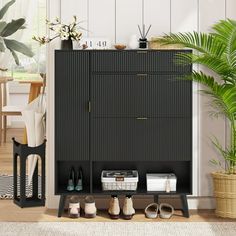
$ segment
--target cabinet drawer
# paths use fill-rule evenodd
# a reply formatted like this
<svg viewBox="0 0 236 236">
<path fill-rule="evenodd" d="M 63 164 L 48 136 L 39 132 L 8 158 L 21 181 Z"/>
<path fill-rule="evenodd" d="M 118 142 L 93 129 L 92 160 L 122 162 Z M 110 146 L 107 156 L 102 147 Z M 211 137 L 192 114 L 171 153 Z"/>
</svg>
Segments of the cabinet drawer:
<svg viewBox="0 0 236 236">
<path fill-rule="evenodd" d="M 192 83 L 176 76 L 172 75 L 161 75 L 139 74 L 133 74 L 129 75 L 92 75 L 91 87 L 92 117 L 137 117 L 141 116 L 154 117 L 191 117 L 192 111 Z"/>
<path fill-rule="evenodd" d="M 110 118 L 106 119 L 102 118 L 96 118 L 91 120 L 91 142 L 91 156 L 93 161 L 190 161 L 192 153 L 192 120 L 189 118 L 161 118 L 155 119 L 139 120 L 132 118 L 127 119 L 125 118 Z"/>
<path fill-rule="evenodd" d="M 96 51 L 92 52 L 91 57 L 92 64 L 91 64 L 93 72 L 145 72 L 143 71 L 150 72 L 191 72 L 191 65 L 186 66 L 182 66 L 176 63 L 175 57 L 177 53 L 191 53 L 191 50 L 176 50 L 160 51 L 152 50 L 154 51 L 143 50 L 125 51 L 127 50 L 119 51 L 107 50 L 109 51 Z"/>
</svg>

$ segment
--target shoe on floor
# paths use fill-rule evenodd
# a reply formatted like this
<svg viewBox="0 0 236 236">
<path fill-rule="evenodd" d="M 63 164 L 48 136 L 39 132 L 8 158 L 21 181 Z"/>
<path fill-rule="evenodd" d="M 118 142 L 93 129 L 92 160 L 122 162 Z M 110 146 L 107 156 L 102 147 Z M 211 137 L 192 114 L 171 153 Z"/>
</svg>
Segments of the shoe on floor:
<svg viewBox="0 0 236 236">
<path fill-rule="evenodd" d="M 87 218 L 92 218 L 96 217 L 97 209 L 95 205 L 95 201 L 93 197 L 91 196 L 87 196 L 85 199 L 85 205 L 84 210 L 86 219 Z"/>
<path fill-rule="evenodd" d="M 68 213 L 70 218 L 79 218 L 80 216 L 80 203 L 78 198 L 76 197 L 71 197 L 70 199 Z"/>
<path fill-rule="evenodd" d="M 170 219 L 174 213 L 174 209 L 173 206 L 172 206 L 169 204 L 165 203 L 161 203 L 159 207 L 160 214 L 160 218 L 166 219 Z"/>
<path fill-rule="evenodd" d="M 124 219 L 131 220 L 129 219 L 133 219 L 132 218 L 135 213 L 135 209 L 133 207 L 133 203 L 131 195 L 130 197 L 126 196 L 124 202 L 123 211 L 123 215 Z"/>
<path fill-rule="evenodd" d="M 118 219 L 120 214 L 120 210 L 119 201 L 117 197 L 118 196 L 112 196 L 110 200 L 108 212 L 110 216 L 111 219 Z"/>
<path fill-rule="evenodd" d="M 159 205 L 156 203 L 152 203 L 148 205 L 145 209 L 145 215 L 147 218 L 154 219 L 158 217 L 158 213 Z"/>
</svg>

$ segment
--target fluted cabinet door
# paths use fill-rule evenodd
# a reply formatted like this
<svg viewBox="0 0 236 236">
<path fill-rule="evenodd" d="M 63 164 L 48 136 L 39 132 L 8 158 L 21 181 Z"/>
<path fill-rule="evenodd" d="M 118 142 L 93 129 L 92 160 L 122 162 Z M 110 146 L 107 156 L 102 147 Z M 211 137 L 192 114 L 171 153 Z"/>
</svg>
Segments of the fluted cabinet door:
<svg viewBox="0 0 236 236">
<path fill-rule="evenodd" d="M 56 67 L 55 76 L 55 152 L 56 160 L 66 161 L 84 161 L 89 160 L 89 114 L 88 110 L 89 92 L 89 52 L 68 51 L 56 51 L 55 56 L 55 63 Z"/>
<path fill-rule="evenodd" d="M 192 82 L 183 79 L 184 75 L 180 75 L 142 74 L 133 74 L 129 75 L 117 74 L 111 74 L 107 75 L 103 74 L 92 75 L 91 82 L 91 87 L 92 117 L 192 117 Z"/>
<path fill-rule="evenodd" d="M 126 118 L 93 118 L 91 122 L 91 142 L 92 148 L 91 152 L 92 156 L 92 160 L 97 161 L 190 161 L 192 153 L 192 122 L 191 118 L 150 118 L 146 119 Z"/>
</svg>

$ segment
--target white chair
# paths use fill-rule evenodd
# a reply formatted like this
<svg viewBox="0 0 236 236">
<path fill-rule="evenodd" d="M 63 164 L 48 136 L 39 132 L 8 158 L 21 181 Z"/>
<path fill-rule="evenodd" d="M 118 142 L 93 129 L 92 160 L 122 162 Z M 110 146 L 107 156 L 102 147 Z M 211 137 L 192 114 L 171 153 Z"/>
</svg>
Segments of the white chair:
<svg viewBox="0 0 236 236">
<path fill-rule="evenodd" d="M 7 116 L 21 116 L 21 112 L 22 108 L 15 106 L 13 106 L 7 105 L 7 84 L 8 82 L 14 80 L 10 77 L 0 77 L 0 146 L 2 142 L 2 126 L 3 128 L 3 139 L 5 143 L 6 141 L 7 123 Z"/>
</svg>

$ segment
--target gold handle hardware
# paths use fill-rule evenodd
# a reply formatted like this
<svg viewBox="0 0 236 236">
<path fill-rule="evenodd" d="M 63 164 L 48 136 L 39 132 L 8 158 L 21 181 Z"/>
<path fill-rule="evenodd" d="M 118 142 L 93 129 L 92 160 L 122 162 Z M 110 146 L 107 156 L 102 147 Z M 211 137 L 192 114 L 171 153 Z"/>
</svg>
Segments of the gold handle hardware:
<svg viewBox="0 0 236 236">
<path fill-rule="evenodd" d="M 138 117 L 135 119 L 140 120 L 147 120 L 149 118 L 145 117 Z"/>
<path fill-rule="evenodd" d="M 141 78 L 147 77 L 148 74 L 137 74 L 138 77 Z"/>
<path fill-rule="evenodd" d="M 148 53 L 147 52 L 146 50 L 140 51 L 142 50 L 138 51 L 137 52 L 137 53 L 144 54 Z"/>
<path fill-rule="evenodd" d="M 88 101 L 88 111 L 90 114 L 91 110 L 91 101 Z"/>
</svg>

